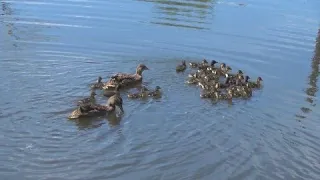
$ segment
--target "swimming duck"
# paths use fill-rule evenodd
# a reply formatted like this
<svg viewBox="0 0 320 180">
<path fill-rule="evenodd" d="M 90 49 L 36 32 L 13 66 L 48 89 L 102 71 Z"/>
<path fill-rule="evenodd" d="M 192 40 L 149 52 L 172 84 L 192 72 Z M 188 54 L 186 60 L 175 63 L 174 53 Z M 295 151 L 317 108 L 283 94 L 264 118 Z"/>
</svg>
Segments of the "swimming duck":
<svg viewBox="0 0 320 180">
<path fill-rule="evenodd" d="M 228 88 L 227 93 L 223 93 L 215 92 L 215 97 L 220 100 L 227 100 L 231 101 L 233 96 L 233 93 L 231 89 L 229 89 Z"/>
<path fill-rule="evenodd" d="M 123 100 L 120 94 L 120 91 L 115 91 L 115 94 L 113 96 L 109 97 L 109 99 L 107 101 L 107 106 L 109 106 L 113 104 L 117 105 L 120 109 L 123 113 L 124 112 L 123 107 Z M 119 88 L 120 86 L 118 85 L 115 87 Z"/>
<path fill-rule="evenodd" d="M 117 103 L 112 103 L 108 105 L 104 105 L 94 104 L 96 105 L 90 104 L 85 104 L 80 106 L 71 113 L 68 117 L 70 119 L 75 119 L 83 117 L 87 117 L 100 116 L 106 115 L 106 113 L 109 113 L 114 112 L 116 104 L 117 105 L 122 107 L 122 104 L 119 104 L 119 102 L 115 102 Z"/>
<path fill-rule="evenodd" d="M 118 93 L 119 93 L 119 92 L 121 85 L 119 84 L 117 84 L 114 90 L 104 90 L 103 95 L 107 97 L 110 97 Z"/>
<path fill-rule="evenodd" d="M 142 87 L 140 91 L 140 92 L 133 93 L 129 93 L 127 96 L 129 97 L 127 98 L 135 99 L 140 98 L 144 98 L 148 96 L 148 91 L 149 91 L 146 87 Z"/>
<path fill-rule="evenodd" d="M 261 86 L 261 81 L 263 81 L 261 77 L 258 77 L 256 82 L 253 82 L 249 81 L 250 77 L 248 76 L 246 76 L 245 80 L 246 84 L 247 82 L 249 87 L 250 86 L 252 88 L 260 88 Z"/>
<path fill-rule="evenodd" d="M 142 64 L 139 64 L 136 69 L 136 73 L 134 74 L 123 73 L 119 73 L 111 77 L 111 78 L 103 87 L 103 89 L 107 89 L 114 88 L 118 82 L 121 86 L 122 87 L 130 86 L 140 82 L 142 81 L 142 72 L 145 70 L 149 70 L 149 69 L 146 65 Z"/>
<path fill-rule="evenodd" d="M 90 89 L 101 89 L 103 86 L 102 78 L 103 77 L 99 76 L 97 82 L 92 84 L 90 87 L 92 88 Z"/>
<path fill-rule="evenodd" d="M 244 87 L 243 85 L 243 97 L 246 98 L 252 97 L 252 89 L 249 84 L 248 81 Z"/>
<path fill-rule="evenodd" d="M 95 104 L 95 96 L 96 94 L 94 90 L 91 90 L 90 97 L 86 98 L 83 99 L 78 101 L 77 104 L 78 106 L 88 104 Z"/>
<path fill-rule="evenodd" d="M 207 60 L 205 59 L 203 59 L 200 63 L 196 62 L 190 62 L 189 65 L 191 68 L 196 68 L 200 66 L 208 64 Z"/>
<path fill-rule="evenodd" d="M 157 98 L 161 97 L 161 93 L 162 94 L 160 90 L 162 89 L 158 86 L 157 87 L 156 85 L 155 90 L 149 92 L 148 95 L 149 96 L 153 97 L 157 97 Z"/>
<path fill-rule="evenodd" d="M 181 64 L 177 65 L 176 70 L 178 72 L 182 72 L 186 70 L 186 61 L 183 60 Z"/>
</svg>

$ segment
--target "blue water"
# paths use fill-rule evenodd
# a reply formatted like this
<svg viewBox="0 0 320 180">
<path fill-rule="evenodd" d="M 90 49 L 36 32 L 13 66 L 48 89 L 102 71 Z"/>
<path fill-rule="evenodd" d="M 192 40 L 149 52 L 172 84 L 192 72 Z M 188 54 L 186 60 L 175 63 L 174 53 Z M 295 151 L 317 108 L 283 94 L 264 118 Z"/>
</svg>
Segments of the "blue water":
<svg viewBox="0 0 320 180">
<path fill-rule="evenodd" d="M 62 179 L 86 180 L 111 179 L 204 179 L 235 180 L 248 179 L 317 179 L 320 175 L 319 133 L 318 80 L 320 57 L 319 2 L 314 0 L 283 1 L 249 0 L 243 1 L 179 0 L 119 1 L 81 0 L 23 1 L 1 1 L 0 20 L 0 78 L 1 82 L 0 135 L 0 179 L 37 179 L 41 180 Z M 70 121 L 66 117 L 75 107 L 74 102 L 89 94 L 88 85 L 102 75 L 104 81 L 112 74 L 118 72 L 134 72 L 138 63 L 145 63 L 151 69 L 143 74 L 145 83 L 152 87 L 159 85 L 163 91 L 163 97 L 158 100 L 130 100 L 125 96 L 128 91 L 122 92 L 125 112 L 123 116 Z M 190 70 L 178 75 L 174 67 L 183 59 L 200 62 L 203 58 L 228 63 L 234 70 L 241 69 L 253 79 L 261 76 L 264 81 L 264 89 L 255 92 L 250 100 L 234 100 L 232 107 L 222 101 L 216 104 L 198 97 L 201 89 L 184 84 Z M 98 103 L 104 104 L 108 100 L 98 92 Z"/>
</svg>

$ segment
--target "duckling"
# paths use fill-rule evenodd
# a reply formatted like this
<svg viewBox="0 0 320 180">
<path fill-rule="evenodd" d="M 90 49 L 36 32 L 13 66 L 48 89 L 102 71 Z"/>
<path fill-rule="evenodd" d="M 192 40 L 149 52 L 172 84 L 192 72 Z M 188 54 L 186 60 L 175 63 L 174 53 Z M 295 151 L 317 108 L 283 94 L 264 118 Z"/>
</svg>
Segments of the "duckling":
<svg viewBox="0 0 320 180">
<path fill-rule="evenodd" d="M 107 97 L 110 97 L 118 93 L 119 93 L 119 92 L 121 85 L 119 84 L 117 84 L 114 90 L 109 90 L 111 91 L 107 90 L 104 90 L 103 95 Z"/>
<path fill-rule="evenodd" d="M 230 72 L 231 70 L 232 72 L 232 68 L 230 66 L 226 66 L 223 70 L 222 68 L 222 74 L 226 74 Z"/>
<path fill-rule="evenodd" d="M 95 104 L 95 96 L 96 94 L 94 90 L 91 90 L 90 97 L 86 98 L 83 99 L 78 101 L 77 104 L 79 106 L 87 104 Z"/>
<path fill-rule="evenodd" d="M 139 91 L 141 92 L 134 93 L 130 93 L 126 96 L 128 96 L 128 98 L 135 99 L 140 98 L 144 98 L 148 96 L 148 92 L 149 90 L 145 87 L 141 87 L 143 88 Z"/>
<path fill-rule="evenodd" d="M 244 81 L 250 85 L 247 86 L 250 86 L 252 88 L 260 88 L 261 86 L 261 81 L 263 81 L 261 77 L 258 77 L 256 82 L 251 82 L 249 81 L 250 77 L 248 76 L 246 76 L 246 81 Z"/>
<path fill-rule="evenodd" d="M 102 89 L 103 85 L 102 81 L 102 77 L 100 76 L 99 75 L 97 82 L 92 84 L 90 87 L 92 88 L 90 89 Z"/>
<path fill-rule="evenodd" d="M 189 65 L 191 68 L 196 68 L 200 66 L 202 66 L 208 64 L 207 60 L 205 59 L 203 59 L 200 63 L 194 62 L 190 62 Z"/>
<path fill-rule="evenodd" d="M 227 90 L 227 93 L 225 94 L 217 92 L 215 92 L 215 97 L 220 100 L 232 100 L 232 95 L 233 93 L 231 89 Z"/>
<path fill-rule="evenodd" d="M 244 75 L 243 74 L 242 70 L 237 70 L 239 71 L 235 74 L 228 73 L 229 77 L 234 78 L 236 78 L 240 75 Z"/>
<path fill-rule="evenodd" d="M 162 93 L 161 92 L 160 90 L 162 89 L 158 86 L 156 86 L 154 91 L 152 91 L 148 92 L 148 96 L 160 98 Z"/>
<path fill-rule="evenodd" d="M 186 70 L 186 61 L 183 60 L 181 64 L 177 65 L 176 70 L 178 72 L 182 72 Z"/>
<path fill-rule="evenodd" d="M 201 98 L 215 98 L 216 97 L 216 93 L 218 93 L 218 92 L 214 90 L 209 90 L 211 91 L 203 91 L 200 95 Z"/>
<path fill-rule="evenodd" d="M 252 97 L 252 89 L 249 84 L 248 81 L 244 87 L 243 85 L 243 97 L 247 98 Z"/>
</svg>

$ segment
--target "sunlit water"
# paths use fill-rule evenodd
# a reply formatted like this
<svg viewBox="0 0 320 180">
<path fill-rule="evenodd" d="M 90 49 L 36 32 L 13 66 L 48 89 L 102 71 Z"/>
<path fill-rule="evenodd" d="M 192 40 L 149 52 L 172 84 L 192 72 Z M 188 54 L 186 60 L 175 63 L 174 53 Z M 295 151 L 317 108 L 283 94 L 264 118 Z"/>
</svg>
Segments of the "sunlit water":
<svg viewBox="0 0 320 180">
<path fill-rule="evenodd" d="M 7 180 L 20 179 L 54 180 L 61 179 L 77 180 L 134 179 L 156 180 L 199 179 L 211 180 L 284 179 L 318 179 L 320 175 L 320 145 L 318 93 L 318 72 L 320 57 L 319 32 L 320 2 L 315 0 L 280 1 L 270 0 L 221 1 L 199 0 L 160 0 L 138 1 L 128 0 L 114 1 L 92 0 L 53 0 L 49 1 L 31 0 L 1 1 L 0 20 L 0 78 L 1 82 L 0 135 L 0 177 Z M 164 94 L 161 100 L 128 100 L 123 92 L 125 114 L 121 117 L 112 117 L 80 121 L 71 121 L 65 118 L 75 107 L 74 101 L 89 94 L 88 84 L 93 83 L 100 74 L 105 79 L 115 72 L 134 72 L 138 63 L 145 63 L 151 70 L 144 72 L 144 80 L 150 87 L 161 86 Z M 174 70 L 176 64 L 182 59 L 199 61 L 205 58 L 230 64 L 234 70 L 241 69 L 254 79 L 260 75 L 264 81 L 264 89 L 254 92 L 252 99 L 245 101 L 235 100 L 232 106 L 223 102 L 215 104 L 199 97 L 199 88 L 187 86 L 184 82 L 188 72 L 176 74 Z M 98 92 L 99 103 L 105 103 L 107 99 Z"/>
</svg>

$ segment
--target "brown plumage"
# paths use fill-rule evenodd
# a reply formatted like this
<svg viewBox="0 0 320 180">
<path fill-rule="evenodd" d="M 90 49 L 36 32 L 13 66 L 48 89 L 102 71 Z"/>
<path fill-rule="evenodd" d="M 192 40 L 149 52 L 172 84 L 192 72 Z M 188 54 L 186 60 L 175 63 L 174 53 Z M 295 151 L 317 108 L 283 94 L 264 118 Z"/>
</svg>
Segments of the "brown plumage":
<svg viewBox="0 0 320 180">
<path fill-rule="evenodd" d="M 119 73 L 111 77 L 109 81 L 104 84 L 103 89 L 106 89 L 115 88 L 116 84 L 120 84 L 123 87 L 134 85 L 142 81 L 142 73 L 144 70 L 148 70 L 148 68 L 147 66 L 143 64 L 139 64 L 136 69 L 136 73 L 135 74 L 123 73 Z"/>
</svg>

